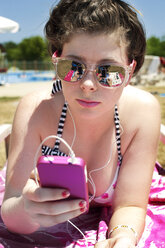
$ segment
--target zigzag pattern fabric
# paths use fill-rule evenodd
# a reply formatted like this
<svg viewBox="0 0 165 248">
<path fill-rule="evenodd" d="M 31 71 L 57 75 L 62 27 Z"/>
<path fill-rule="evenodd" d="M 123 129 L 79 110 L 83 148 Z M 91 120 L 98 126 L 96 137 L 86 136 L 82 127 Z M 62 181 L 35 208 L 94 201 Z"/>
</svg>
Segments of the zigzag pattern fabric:
<svg viewBox="0 0 165 248">
<path fill-rule="evenodd" d="M 121 166 L 122 159 L 121 150 L 121 141 L 120 134 L 121 136 L 120 127 L 120 123 L 118 111 L 117 105 L 115 105 L 114 117 L 114 121 L 116 130 L 116 140 L 118 155 L 118 162 Z M 59 147 L 60 145 L 60 140 L 57 139 L 53 148 L 51 148 L 47 146 L 42 146 L 42 154 L 45 155 L 63 156 L 67 156 L 68 155 L 60 151 Z M 62 137 L 64 126 L 66 118 L 68 105 L 66 101 L 63 106 L 62 111 L 60 118 L 57 132 L 57 136 Z M 62 90 L 62 87 L 61 80 L 57 79 L 53 84 L 52 93 L 52 95 L 54 95 Z"/>
</svg>

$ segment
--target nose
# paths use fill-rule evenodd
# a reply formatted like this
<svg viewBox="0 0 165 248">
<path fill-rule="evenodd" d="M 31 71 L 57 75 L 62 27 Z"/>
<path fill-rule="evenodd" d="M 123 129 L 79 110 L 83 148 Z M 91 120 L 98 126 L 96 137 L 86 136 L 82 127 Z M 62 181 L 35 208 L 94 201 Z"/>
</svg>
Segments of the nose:
<svg viewBox="0 0 165 248">
<path fill-rule="evenodd" d="M 93 72 L 88 72 L 82 80 L 80 86 L 82 90 L 87 92 L 89 92 L 87 91 L 92 92 L 97 90 L 97 83 L 95 78 L 93 74 Z"/>
</svg>

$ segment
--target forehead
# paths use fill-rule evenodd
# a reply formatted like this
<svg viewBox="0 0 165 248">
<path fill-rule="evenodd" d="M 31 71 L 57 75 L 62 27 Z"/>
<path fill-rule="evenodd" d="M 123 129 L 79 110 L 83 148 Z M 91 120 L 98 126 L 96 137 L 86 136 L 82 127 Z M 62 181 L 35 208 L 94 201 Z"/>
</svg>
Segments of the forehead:
<svg viewBox="0 0 165 248">
<path fill-rule="evenodd" d="M 116 61 L 117 62 L 126 64 L 127 62 L 126 49 L 126 45 L 121 38 L 121 36 L 116 32 L 115 32 L 111 34 L 88 34 L 84 33 L 78 34 L 73 35 L 69 41 L 64 44 L 62 52 L 62 56 L 65 57 L 77 56 L 78 57 L 83 58 L 83 60 L 92 63 L 100 61 L 98 60 L 112 59 Z"/>
</svg>

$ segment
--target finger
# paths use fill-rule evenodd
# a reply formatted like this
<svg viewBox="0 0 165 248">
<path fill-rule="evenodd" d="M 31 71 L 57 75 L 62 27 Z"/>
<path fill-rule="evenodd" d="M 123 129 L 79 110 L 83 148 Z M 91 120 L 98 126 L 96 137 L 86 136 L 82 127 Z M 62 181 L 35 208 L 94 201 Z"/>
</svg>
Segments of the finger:
<svg viewBox="0 0 165 248">
<path fill-rule="evenodd" d="M 54 216 L 46 215 L 37 214 L 34 218 L 40 225 L 40 226 L 45 227 L 49 227 L 57 224 L 62 223 L 66 221 L 70 220 L 78 216 L 83 213 L 79 210 L 75 210 L 70 212 L 69 212 L 61 214 L 61 215 Z"/>
<path fill-rule="evenodd" d="M 33 179 L 29 179 L 27 183 L 24 188 L 23 193 L 24 196 L 30 200 L 38 202 L 53 201 L 68 198 L 70 194 L 69 191 L 65 190 L 66 189 L 50 188 L 45 188 L 37 186 L 37 185 Z"/>
<path fill-rule="evenodd" d="M 60 215 L 64 213 L 71 212 L 77 210 L 79 210 L 81 213 L 86 211 L 86 202 L 80 199 L 77 200 L 69 200 L 50 202 L 45 202 L 37 203 L 39 202 L 29 201 L 27 202 L 25 207 L 27 210 L 30 209 L 31 213 L 37 214 L 48 215 L 54 216 L 55 215 Z"/>
<path fill-rule="evenodd" d="M 40 182 L 40 180 L 39 175 L 37 170 L 36 169 L 34 173 L 34 170 L 32 170 L 30 177 L 30 178 L 35 180 L 36 179 L 35 174 L 37 177 L 37 181 Z"/>
</svg>

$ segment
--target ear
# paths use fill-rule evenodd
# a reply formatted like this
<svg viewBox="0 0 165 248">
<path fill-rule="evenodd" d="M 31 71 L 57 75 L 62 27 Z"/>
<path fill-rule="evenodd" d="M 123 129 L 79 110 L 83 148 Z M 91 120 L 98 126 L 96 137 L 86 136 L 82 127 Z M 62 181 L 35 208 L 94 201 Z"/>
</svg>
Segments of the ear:
<svg viewBox="0 0 165 248">
<path fill-rule="evenodd" d="M 55 60 L 58 56 L 59 58 L 58 54 L 58 50 L 57 50 L 53 53 L 52 58 L 52 63 L 55 64 Z"/>
<path fill-rule="evenodd" d="M 52 57 L 59 57 L 59 51 L 57 50 L 53 53 Z"/>
<path fill-rule="evenodd" d="M 137 62 L 136 62 L 134 59 L 130 65 L 129 64 L 130 69 L 129 76 L 128 80 L 125 85 L 126 86 L 129 84 L 132 77 L 135 69 L 136 67 Z"/>
</svg>

